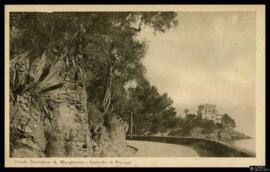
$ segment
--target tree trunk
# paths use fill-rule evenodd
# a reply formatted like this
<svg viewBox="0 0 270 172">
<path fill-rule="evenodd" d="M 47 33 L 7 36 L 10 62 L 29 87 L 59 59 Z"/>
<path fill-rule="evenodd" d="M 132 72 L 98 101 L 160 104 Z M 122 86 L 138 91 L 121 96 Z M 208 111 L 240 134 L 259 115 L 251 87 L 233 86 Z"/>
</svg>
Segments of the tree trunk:
<svg viewBox="0 0 270 172">
<path fill-rule="evenodd" d="M 108 62 L 107 73 L 106 89 L 102 105 L 102 110 L 104 114 L 105 115 L 106 115 L 110 107 L 111 103 L 111 96 L 112 82 L 112 78 L 113 68 L 111 64 L 109 63 L 111 62 Z"/>
</svg>

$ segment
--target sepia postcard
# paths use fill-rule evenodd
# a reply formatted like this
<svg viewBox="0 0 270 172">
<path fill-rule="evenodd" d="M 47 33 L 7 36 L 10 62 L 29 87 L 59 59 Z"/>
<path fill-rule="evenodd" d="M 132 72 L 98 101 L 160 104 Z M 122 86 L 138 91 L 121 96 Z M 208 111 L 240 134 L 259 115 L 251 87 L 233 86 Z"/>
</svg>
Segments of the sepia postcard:
<svg viewBox="0 0 270 172">
<path fill-rule="evenodd" d="M 261 5 L 5 5 L 5 147 L 5 167 L 245 167 L 265 165 L 265 7 Z"/>
</svg>

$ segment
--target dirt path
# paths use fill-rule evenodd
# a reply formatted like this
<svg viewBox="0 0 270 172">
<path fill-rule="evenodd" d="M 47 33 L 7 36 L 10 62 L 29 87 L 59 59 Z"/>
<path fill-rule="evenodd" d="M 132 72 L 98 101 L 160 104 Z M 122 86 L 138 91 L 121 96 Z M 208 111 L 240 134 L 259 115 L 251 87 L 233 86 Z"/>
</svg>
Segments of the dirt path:
<svg viewBox="0 0 270 172">
<path fill-rule="evenodd" d="M 197 157 L 199 156 L 196 151 L 189 147 L 180 145 L 163 143 L 146 141 L 142 141 L 128 140 L 127 143 L 127 145 L 129 145 L 138 149 L 138 151 L 131 157 Z"/>
</svg>

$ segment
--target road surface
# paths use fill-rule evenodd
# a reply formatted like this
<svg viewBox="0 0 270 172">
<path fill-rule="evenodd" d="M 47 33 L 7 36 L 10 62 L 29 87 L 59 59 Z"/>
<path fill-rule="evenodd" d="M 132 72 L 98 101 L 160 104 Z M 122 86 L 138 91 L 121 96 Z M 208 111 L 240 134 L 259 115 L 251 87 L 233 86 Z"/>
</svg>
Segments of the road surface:
<svg viewBox="0 0 270 172">
<path fill-rule="evenodd" d="M 143 141 L 128 140 L 127 143 L 127 145 L 137 148 L 138 150 L 134 155 L 133 153 L 132 157 L 199 157 L 198 153 L 190 147 L 181 145 L 164 143 L 157 142 Z"/>
</svg>

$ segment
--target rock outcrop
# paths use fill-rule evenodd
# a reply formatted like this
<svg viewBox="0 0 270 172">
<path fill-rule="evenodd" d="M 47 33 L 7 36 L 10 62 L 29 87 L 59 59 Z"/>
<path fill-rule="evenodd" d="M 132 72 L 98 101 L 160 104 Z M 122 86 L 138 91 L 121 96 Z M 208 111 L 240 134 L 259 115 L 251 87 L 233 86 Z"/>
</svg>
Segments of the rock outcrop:
<svg viewBox="0 0 270 172">
<path fill-rule="evenodd" d="M 93 112 L 94 106 L 87 108 L 87 95 L 84 84 L 84 76 L 82 70 L 79 66 L 79 60 L 75 56 L 71 61 L 63 56 L 59 57 L 54 60 L 44 54 L 41 58 L 37 58 L 30 63 L 31 59 L 28 53 L 24 53 L 11 61 L 10 72 L 10 147 L 11 157 L 74 157 L 109 156 L 121 156 L 125 151 L 125 138 L 124 123 L 115 117 L 111 119 L 105 119 L 97 110 Z M 113 123 L 108 126 L 104 126 L 104 122 Z"/>
<path fill-rule="evenodd" d="M 95 156 L 104 156 L 108 157 L 117 156 L 124 156 L 127 150 L 126 143 L 126 135 L 128 124 L 116 115 L 114 114 L 108 114 L 104 117 L 103 114 L 99 112 L 93 104 L 89 103 L 88 104 L 88 110 L 89 126 L 91 133 L 91 137 L 93 141 L 94 147 Z"/>
</svg>

